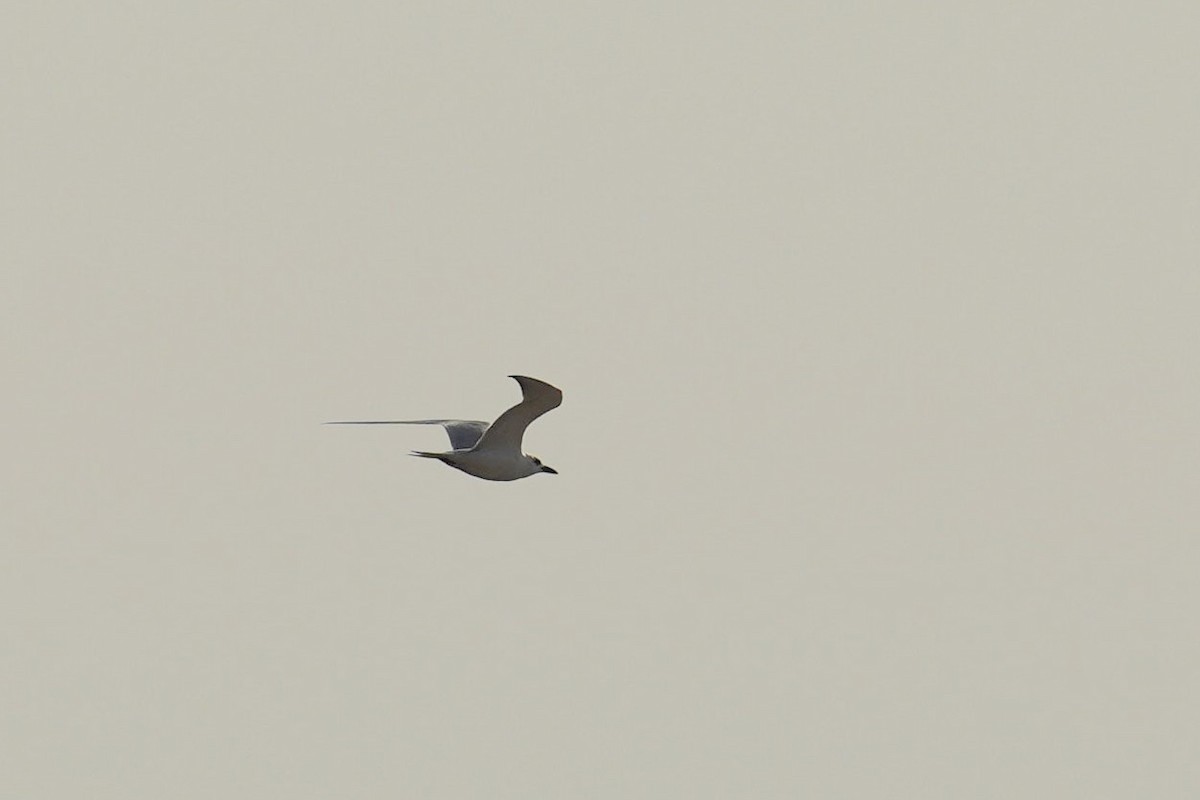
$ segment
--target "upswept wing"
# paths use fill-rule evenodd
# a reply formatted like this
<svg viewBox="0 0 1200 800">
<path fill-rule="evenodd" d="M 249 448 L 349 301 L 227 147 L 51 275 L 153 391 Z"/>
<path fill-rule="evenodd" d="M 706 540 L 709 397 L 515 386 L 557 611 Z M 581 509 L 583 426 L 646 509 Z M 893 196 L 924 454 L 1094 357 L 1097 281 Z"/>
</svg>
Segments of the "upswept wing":
<svg viewBox="0 0 1200 800">
<path fill-rule="evenodd" d="M 473 448 L 489 427 L 489 423 L 481 421 L 438 419 L 439 420 L 382 421 L 347 421 L 331 422 L 326 424 L 359 424 L 370 425 L 393 424 L 434 424 L 441 425 L 446 431 L 449 437 L 452 449 L 457 450 Z"/>
<path fill-rule="evenodd" d="M 510 376 L 518 382 L 522 390 L 523 400 L 503 413 L 488 427 L 475 447 L 476 451 L 490 451 L 516 453 L 521 453 L 523 435 L 529 424 L 545 413 L 562 404 L 562 392 L 557 388 L 542 381 L 524 376 Z"/>
</svg>

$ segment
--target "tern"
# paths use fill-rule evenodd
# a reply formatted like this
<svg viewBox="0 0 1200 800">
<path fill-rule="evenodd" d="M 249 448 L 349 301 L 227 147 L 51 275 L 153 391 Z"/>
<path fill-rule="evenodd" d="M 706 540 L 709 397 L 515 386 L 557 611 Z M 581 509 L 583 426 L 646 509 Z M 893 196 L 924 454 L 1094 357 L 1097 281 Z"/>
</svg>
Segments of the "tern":
<svg viewBox="0 0 1200 800">
<path fill-rule="evenodd" d="M 452 450 L 444 452 L 411 451 L 410 455 L 435 459 L 478 478 L 495 481 L 510 481 L 541 473 L 558 474 L 556 470 L 543 464 L 540 458 L 522 453 L 522 441 L 525 430 L 538 417 L 562 404 L 562 391 L 549 384 L 527 376 L 511 375 L 521 387 L 523 398 L 521 402 L 508 409 L 490 424 L 482 421 L 449 419 L 341 421 L 325 424 L 405 424 L 442 425 L 449 437 Z"/>
</svg>

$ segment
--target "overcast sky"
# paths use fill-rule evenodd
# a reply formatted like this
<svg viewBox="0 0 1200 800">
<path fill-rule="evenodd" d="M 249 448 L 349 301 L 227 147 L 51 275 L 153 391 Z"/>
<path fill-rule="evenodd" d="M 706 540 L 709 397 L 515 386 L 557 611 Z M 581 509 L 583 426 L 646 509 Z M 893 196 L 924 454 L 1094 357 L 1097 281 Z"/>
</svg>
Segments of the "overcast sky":
<svg viewBox="0 0 1200 800">
<path fill-rule="evenodd" d="M 1191 3 L 405 3 L 13 3 L 0 12 L 4 122 L 0 129 L 3 501 L 0 505 L 0 796 L 25 799 L 632 798 L 1193 798 L 1200 795 L 1199 583 L 1200 331 L 1200 14 Z M 322 427 L 325 419 L 493 417 L 520 397 L 513 372 L 561 386 L 565 403 L 532 426 L 524 445 L 561 473 L 492 484 L 405 453 L 444 447 L 440 429 Z"/>
</svg>

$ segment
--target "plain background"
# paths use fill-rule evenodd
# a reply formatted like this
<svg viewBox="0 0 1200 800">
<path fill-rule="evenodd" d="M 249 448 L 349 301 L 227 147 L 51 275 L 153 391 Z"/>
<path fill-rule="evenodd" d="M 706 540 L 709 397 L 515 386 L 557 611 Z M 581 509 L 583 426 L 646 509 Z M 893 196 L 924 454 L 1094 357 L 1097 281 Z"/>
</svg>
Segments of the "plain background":
<svg viewBox="0 0 1200 800">
<path fill-rule="evenodd" d="M 1193 3 L 617 3 L 12 3 L 1 12 L 3 313 L 0 796 L 7 798 L 1195 798 L 1200 792 L 1200 639 L 1197 635 L 1200 244 L 1200 14 Z M 537 376 L 564 388 L 565 404 L 531 428 L 525 446 L 562 473 L 495 485 L 404 454 L 444 443 L 439 429 L 321 427 L 325 419 L 495 416 L 519 397 L 511 372 Z"/>
</svg>

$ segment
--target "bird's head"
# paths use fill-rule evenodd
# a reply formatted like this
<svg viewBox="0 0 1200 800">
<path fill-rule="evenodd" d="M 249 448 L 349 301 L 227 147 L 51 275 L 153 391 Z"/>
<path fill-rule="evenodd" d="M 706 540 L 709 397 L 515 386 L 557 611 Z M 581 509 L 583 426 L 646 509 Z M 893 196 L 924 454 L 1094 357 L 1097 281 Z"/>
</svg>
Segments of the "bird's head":
<svg viewBox="0 0 1200 800">
<path fill-rule="evenodd" d="M 558 474 L 556 470 L 551 467 L 542 464 L 541 460 L 535 456 L 529 456 L 529 457 L 533 464 L 537 467 L 537 471 L 540 472 L 552 474 Z"/>
</svg>

